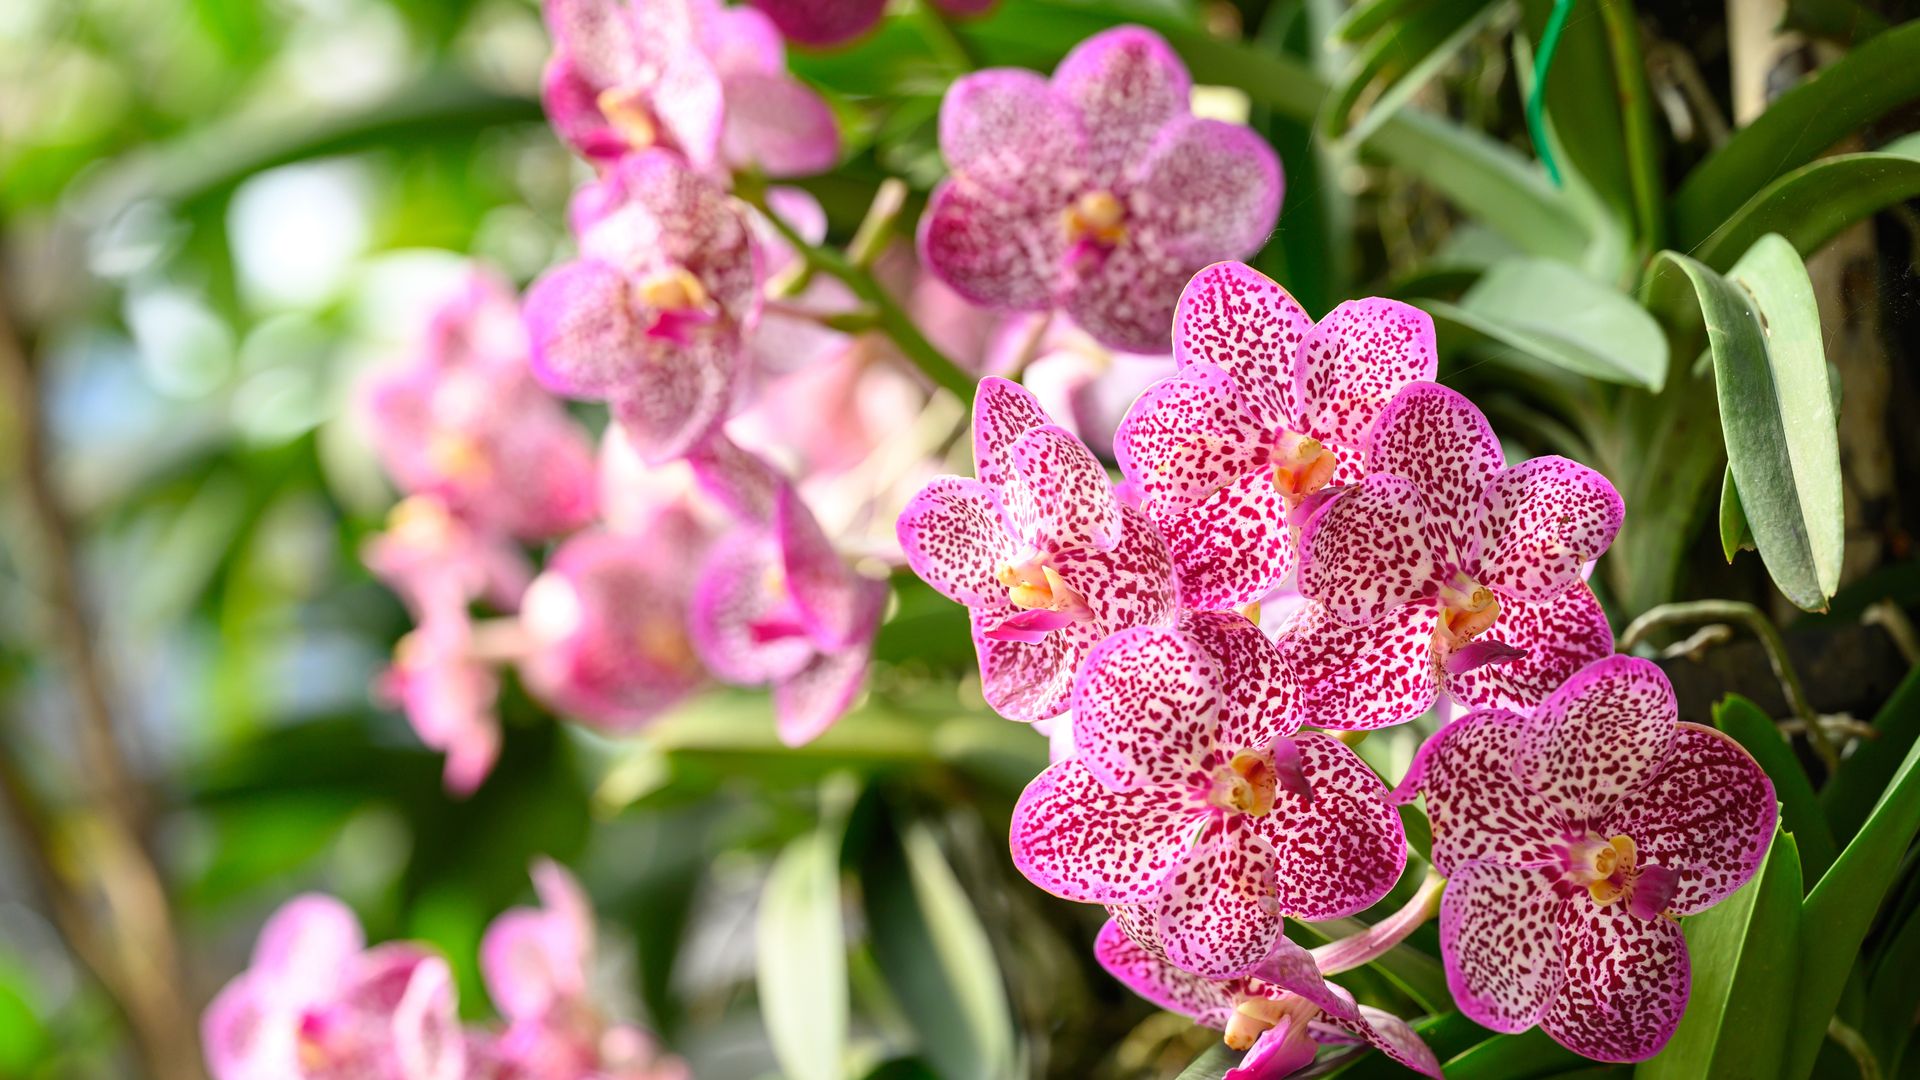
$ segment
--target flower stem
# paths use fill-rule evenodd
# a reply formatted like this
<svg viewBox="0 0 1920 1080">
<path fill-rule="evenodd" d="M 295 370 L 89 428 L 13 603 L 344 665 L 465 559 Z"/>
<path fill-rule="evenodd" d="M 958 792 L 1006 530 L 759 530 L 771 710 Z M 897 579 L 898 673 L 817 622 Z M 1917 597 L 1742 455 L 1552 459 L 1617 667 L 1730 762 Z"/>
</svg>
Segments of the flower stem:
<svg viewBox="0 0 1920 1080">
<path fill-rule="evenodd" d="M 1437 915 L 1447 879 L 1430 867 L 1418 890 L 1401 908 L 1362 932 L 1309 950 L 1323 975 L 1332 976 L 1371 963 L 1402 942 L 1415 930 Z"/>
<path fill-rule="evenodd" d="M 1633 621 L 1622 634 L 1618 647 L 1621 652 L 1627 652 L 1658 628 L 1707 622 L 1736 623 L 1750 630 L 1759 641 L 1793 714 L 1805 727 L 1810 746 L 1831 773 L 1839 764 L 1838 752 L 1807 696 L 1798 674 L 1792 664 L 1778 629 L 1759 609 L 1749 603 L 1727 600 L 1702 600 L 1659 605 L 1647 611 Z"/>
</svg>

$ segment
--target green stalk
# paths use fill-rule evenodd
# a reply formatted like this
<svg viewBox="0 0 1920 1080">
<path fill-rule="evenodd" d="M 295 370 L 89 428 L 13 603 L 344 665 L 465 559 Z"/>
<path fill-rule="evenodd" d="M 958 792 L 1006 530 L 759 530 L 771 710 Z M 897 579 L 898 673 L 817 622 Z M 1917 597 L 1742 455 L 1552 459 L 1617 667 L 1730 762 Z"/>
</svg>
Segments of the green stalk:
<svg viewBox="0 0 1920 1080">
<path fill-rule="evenodd" d="M 1659 152 L 1635 13 L 1628 0 L 1610 0 L 1598 6 L 1607 35 L 1622 112 L 1626 152 L 1642 257 L 1665 246 L 1664 233 L 1662 178 Z"/>
</svg>

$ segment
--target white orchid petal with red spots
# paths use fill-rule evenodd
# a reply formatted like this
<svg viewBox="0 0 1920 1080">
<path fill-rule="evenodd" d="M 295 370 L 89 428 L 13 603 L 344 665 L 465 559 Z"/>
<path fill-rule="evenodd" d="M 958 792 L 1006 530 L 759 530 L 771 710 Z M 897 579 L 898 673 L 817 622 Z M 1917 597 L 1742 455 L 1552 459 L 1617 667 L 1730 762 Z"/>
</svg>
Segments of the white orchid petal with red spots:
<svg viewBox="0 0 1920 1080">
<path fill-rule="evenodd" d="M 1239 816 L 1212 818 L 1183 864 L 1164 883 L 1164 893 L 1156 915 L 1156 933 L 1172 964 L 1208 978 L 1225 978 L 1243 974 L 1267 957 L 1281 933 L 1283 921 L 1274 898 L 1275 854 L 1266 841 Z"/>
<path fill-rule="evenodd" d="M 1008 508 L 1017 529 L 1028 528 L 1033 531 L 1023 538 L 1039 550 L 1086 547 L 1104 551 L 1117 546 L 1122 532 L 1121 505 L 1115 497 L 1104 467 L 1074 434 L 1051 423 L 1028 431 L 1011 447 L 1011 461 L 1018 480 L 1010 493 L 1019 495 Z"/>
<path fill-rule="evenodd" d="M 1204 978 L 1178 968 L 1135 941 L 1115 919 L 1108 919 L 1097 936 L 1094 948 L 1096 958 L 1106 971 L 1138 995 L 1161 1008 L 1193 1018 L 1196 1023 L 1217 1028 L 1224 1025 L 1235 1004 L 1228 982 Z"/>
<path fill-rule="evenodd" d="M 1073 322 L 1106 347 L 1132 353 L 1161 353 L 1167 349 L 1173 298 L 1197 265 L 1218 255 L 1243 253 L 1238 249 L 1205 250 L 1199 255 L 1187 255 L 1185 230 L 1195 226 L 1172 208 L 1147 203 L 1147 193 L 1135 192 L 1124 195 L 1127 236 L 1113 247 L 1079 248 L 1060 262 L 1056 301 Z M 1235 213 L 1235 206 L 1220 206 L 1221 212 Z"/>
<path fill-rule="evenodd" d="M 1159 897 L 1167 877 L 1183 863 L 1203 817 L 1200 807 L 1157 787 L 1123 793 L 1110 790 L 1076 760 L 1051 765 L 1027 786 L 1015 808 L 1011 828 L 1011 848 L 1016 867 L 1037 886 L 1062 898 L 1093 903 L 1129 903 Z"/>
<path fill-rule="evenodd" d="M 1140 158 L 1166 122 L 1188 113 L 1191 80 L 1183 63 L 1161 37 L 1138 26 L 1123 26 L 1091 36 L 1075 47 L 1057 66 L 1051 81 L 1052 93 L 1076 113 L 1088 138 L 1087 157 L 1082 166 L 1095 174 L 1111 174 Z"/>
<path fill-rule="evenodd" d="M 1399 605 L 1434 595 L 1442 553 L 1436 550 L 1430 530 L 1437 519 L 1420 482 L 1382 472 L 1375 473 L 1329 502 L 1308 522 L 1301 535 L 1299 591 L 1324 605 L 1333 617 L 1351 625 L 1363 625 L 1383 616 Z"/>
<path fill-rule="evenodd" d="M 1193 781 L 1197 772 L 1218 765 L 1217 734 L 1221 709 L 1222 675 L 1206 652 L 1177 631 L 1140 627 L 1116 633 L 1094 648 L 1081 667 L 1073 698 L 1074 745 L 1081 764 L 1110 788 L 1124 792 L 1145 786 L 1178 786 Z"/>
<path fill-rule="evenodd" d="M 1240 749 L 1264 749 L 1276 738 L 1293 735 L 1301 727 L 1293 676 L 1277 648 L 1254 623 L 1238 613 L 1223 611 L 1184 611 L 1179 624 L 1189 640 L 1211 657 L 1219 678 L 1217 689 L 1221 696 L 1220 745 L 1228 755 Z"/>
<path fill-rule="evenodd" d="M 1424 744 L 1395 795 L 1401 802 L 1410 801 L 1416 790 L 1423 795 L 1432 833 L 1431 857 L 1436 870 L 1450 875 L 1472 863 L 1483 862 L 1514 866 L 1539 866 L 1558 862 L 1557 848 L 1562 842 L 1554 805 L 1523 783 L 1516 766 L 1532 735 L 1530 720 L 1513 714 L 1491 711 L 1471 714 L 1444 727 Z"/>
<path fill-rule="evenodd" d="M 1226 610 L 1259 601 L 1293 573 L 1298 560 L 1294 533 L 1287 523 L 1288 509 L 1267 468 L 1247 472 L 1206 500 L 1156 518 L 1169 546 L 1183 606 L 1199 610 Z"/>
<path fill-rule="evenodd" d="M 1313 325 L 1311 317 L 1285 289 L 1245 263 L 1223 262 L 1206 267 L 1191 279 L 1181 294 L 1173 327 L 1174 354 L 1183 368 L 1204 363 L 1226 371 L 1248 404 L 1253 421 L 1270 433 L 1291 424 L 1293 416 L 1288 404 L 1296 352 Z"/>
<path fill-rule="evenodd" d="M 1358 1021 L 1344 1021 L 1336 1019 L 1331 1022 L 1345 1028 L 1408 1069 L 1437 1080 L 1444 1078 L 1441 1066 L 1433 1051 L 1404 1019 L 1376 1008 L 1362 1004 Z"/>
<path fill-rule="evenodd" d="M 1298 406 L 1295 418 L 1305 432 L 1327 441 L 1359 445 L 1388 402 L 1409 383 L 1434 380 L 1438 367 L 1433 321 L 1425 312 L 1399 301 L 1375 297 L 1343 302 L 1309 331 L 1299 347 L 1294 374 Z"/>
<path fill-rule="evenodd" d="M 1515 763 L 1519 777 L 1572 821 L 1598 820 L 1621 796 L 1644 785 L 1670 750 L 1678 711 L 1671 685 L 1657 665 L 1644 659 L 1615 654 L 1584 667 L 1542 703 L 1528 724 L 1528 736 L 1518 748 Z"/>
<path fill-rule="evenodd" d="M 1120 542 L 1109 552 L 1078 548 L 1061 550 L 1048 560 L 1068 586 L 1075 590 L 1091 610 L 1102 635 L 1133 626 L 1170 624 L 1176 609 L 1170 555 L 1164 541 L 1140 512 L 1122 505 Z"/>
<path fill-rule="evenodd" d="M 1626 1062 L 1644 1060 L 1661 1050 L 1676 1028 L 1685 1009 L 1690 985 L 1690 964 L 1685 940 L 1677 923 L 1665 918 L 1643 919 L 1628 912 L 1623 904 L 1599 906 L 1578 894 L 1562 904 L 1559 919 L 1566 970 L 1563 984 L 1540 1024 L 1551 1037 L 1577 1053 L 1596 1060 Z"/>
<path fill-rule="evenodd" d="M 1154 384 L 1136 400 L 1123 419 L 1114 439 L 1115 455 L 1122 472 L 1151 504 L 1157 518 L 1204 500 L 1256 469 L 1265 477 L 1270 431 L 1263 426 L 1227 371 L 1206 363 L 1189 363 L 1175 375 Z"/>
<path fill-rule="evenodd" d="M 1370 436 L 1365 468 L 1371 473 L 1392 473 L 1416 484 L 1430 507 L 1426 526 L 1445 541 L 1437 553 L 1460 569 L 1471 569 L 1478 559 L 1487 532 L 1487 492 L 1504 465 L 1500 443 L 1482 413 L 1460 393 L 1434 383 L 1422 382 L 1407 385 L 1381 410 Z"/>
<path fill-rule="evenodd" d="M 1553 890 L 1557 870 L 1472 863 L 1454 870 L 1442 898 L 1439 930 L 1449 989 L 1461 1012 L 1480 1025 L 1505 1034 L 1522 1031 L 1537 1024 L 1552 1004 L 1567 973 L 1558 922 L 1564 902 Z"/>
<path fill-rule="evenodd" d="M 1057 269 L 1067 250 L 1067 238 L 1059 218 L 1068 198 L 1050 198 L 1031 190 L 1001 191 L 960 173 L 937 185 L 920 220 L 919 245 L 924 264 L 943 282 L 971 303 L 998 310 L 1037 310 L 1049 307 L 1054 297 Z"/>
<path fill-rule="evenodd" d="M 1353 627 L 1333 617 L 1322 604 L 1310 602 L 1300 608 L 1281 630 L 1276 646 L 1297 679 L 1300 717 L 1307 726 L 1336 730 L 1372 730 L 1413 720 L 1430 709 L 1439 688 L 1432 658 L 1432 641 L 1439 614 L 1434 604 L 1406 603 L 1371 623 Z"/>
<path fill-rule="evenodd" d="M 1264 138 L 1248 127 L 1210 119 L 1180 116 L 1160 130 L 1128 193 L 1134 229 L 1158 231 L 1168 252 L 1180 258 L 1182 284 L 1197 266 L 1214 259 L 1254 252 L 1266 243 L 1279 214 L 1285 184 L 1280 162 Z M 1166 327 L 1159 327 L 1156 350 L 1168 347 Z"/>
<path fill-rule="evenodd" d="M 1011 529 L 995 490 L 977 481 L 959 477 L 942 477 L 934 479 L 907 504 L 896 524 L 896 534 L 912 571 L 944 596 L 970 607 L 991 603 L 1006 604 L 1006 587 L 995 577 L 998 566 L 1013 555 Z"/>
<path fill-rule="evenodd" d="M 1620 800 L 1601 826 L 1603 833 L 1629 835 L 1636 843 L 1640 862 L 1664 867 L 1678 873 L 1678 887 L 1667 908 L 1677 915 L 1694 914 L 1726 898 L 1757 872 L 1773 838 L 1778 809 L 1773 788 L 1764 771 L 1737 742 L 1717 730 L 1684 722 L 1678 725 L 1668 754 L 1649 781 Z"/>
<path fill-rule="evenodd" d="M 969 180 L 1012 198 L 1034 196 L 1034 180 L 1083 164 L 1085 137 L 1073 109 L 1055 93 L 1044 76 L 1022 69 L 988 69 L 954 80 L 942 100 L 939 117 L 939 142 L 951 173 L 968 175 Z M 1066 205 L 1064 191 L 1055 195 L 1054 210 Z"/>
<path fill-rule="evenodd" d="M 1581 568 L 1607 551 L 1624 518 L 1624 503 L 1610 483 L 1596 471 L 1564 458 L 1553 456 L 1530 459 L 1501 472 L 1491 487 L 1487 545 L 1479 560 L 1478 581 L 1502 595 L 1541 600 L 1548 599 L 1580 579 Z"/>
<path fill-rule="evenodd" d="M 995 612 L 979 608 L 972 610 L 972 634 L 981 671 L 983 696 L 991 708 L 1008 719 L 1032 721 L 1057 716 L 1068 709 L 1076 670 L 1085 654 L 1105 636 L 1098 628 L 1086 623 L 1071 623 L 1033 643 L 989 638 L 987 633 L 1015 610 L 1009 605 Z"/>
<path fill-rule="evenodd" d="M 976 478 L 982 483 L 999 490 L 1020 482 L 1012 460 L 1012 446 L 1031 429 L 1054 423 L 1030 391 L 1009 379 L 989 377 L 980 381 L 975 390 L 972 427 Z"/>
<path fill-rule="evenodd" d="M 681 456 L 713 432 L 723 419 L 738 358 L 738 341 L 718 338 L 707 338 L 667 352 L 643 378 L 637 378 L 610 400 L 613 414 L 632 449 L 648 464 L 659 464 Z"/>
<path fill-rule="evenodd" d="M 1508 663 L 1492 664 L 1446 678 L 1446 692 L 1467 709 L 1504 709 L 1516 712 L 1529 712 L 1582 667 L 1613 652 L 1614 639 L 1608 620 L 1589 586 L 1578 582 L 1550 600 L 1538 601 L 1503 595 L 1498 618 L 1488 635 L 1525 652 L 1526 656 Z"/>
<path fill-rule="evenodd" d="M 1404 869 L 1406 858 L 1404 829 L 1384 783 L 1350 748 L 1326 735 L 1307 733 L 1293 739 L 1311 796 L 1280 788 L 1272 812 L 1251 822 L 1273 847 L 1279 907 L 1288 916 L 1318 921 L 1349 915 L 1371 906 L 1391 889 Z"/>
</svg>

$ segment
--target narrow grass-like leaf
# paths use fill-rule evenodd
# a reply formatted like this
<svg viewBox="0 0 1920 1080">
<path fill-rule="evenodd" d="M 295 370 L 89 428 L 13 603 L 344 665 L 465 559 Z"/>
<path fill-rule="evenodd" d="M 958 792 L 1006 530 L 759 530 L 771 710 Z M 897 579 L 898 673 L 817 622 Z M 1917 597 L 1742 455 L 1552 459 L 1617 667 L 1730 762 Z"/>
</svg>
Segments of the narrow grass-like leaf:
<svg viewBox="0 0 1920 1080">
<path fill-rule="evenodd" d="M 1559 1045 L 1538 1028 L 1517 1034 L 1494 1036 L 1444 1062 L 1443 1069 L 1446 1076 L 1455 1080 L 1532 1080 L 1536 1078 L 1560 1076 L 1566 1073 L 1591 1067 L 1592 1062 Z"/>
<path fill-rule="evenodd" d="M 1837 839 L 1849 839 L 1860 829 L 1920 735 L 1920 667 L 1910 671 L 1872 722 L 1878 737 L 1861 741 L 1820 793 L 1824 811 Z"/>
<path fill-rule="evenodd" d="M 1782 827 L 1794 837 L 1802 865 L 1803 878 L 1808 882 L 1818 881 L 1836 857 L 1836 843 L 1809 778 L 1773 719 L 1747 698 L 1731 694 L 1713 708 L 1714 724 L 1744 746 L 1770 777 L 1782 807 Z"/>
<path fill-rule="evenodd" d="M 823 828 L 794 839 L 776 858 L 762 893 L 755 944 L 759 1004 L 776 1057 L 790 1080 L 839 1080 L 843 1075 L 848 1026 L 846 951 L 841 911 L 837 833 Z"/>
<path fill-rule="evenodd" d="M 1780 233 L 1804 256 L 1809 256 L 1850 225 L 1885 208 L 1920 195 L 1920 133 L 1903 137 L 1874 152 L 1846 154 L 1820 159 L 1782 176 L 1757 193 L 1701 243 L 1692 254 L 1706 264 L 1722 270 L 1766 233 Z"/>
<path fill-rule="evenodd" d="M 1384 23 L 1356 53 L 1350 66 L 1332 88 L 1321 119 L 1321 130 L 1330 138 L 1359 142 L 1391 116 L 1500 9 L 1496 0 L 1436 0 Z"/>
<path fill-rule="evenodd" d="M 1219 1080 L 1240 1063 L 1243 1053 L 1227 1048 L 1224 1043 L 1214 1042 L 1185 1069 L 1180 1072 L 1175 1080 Z"/>
</svg>

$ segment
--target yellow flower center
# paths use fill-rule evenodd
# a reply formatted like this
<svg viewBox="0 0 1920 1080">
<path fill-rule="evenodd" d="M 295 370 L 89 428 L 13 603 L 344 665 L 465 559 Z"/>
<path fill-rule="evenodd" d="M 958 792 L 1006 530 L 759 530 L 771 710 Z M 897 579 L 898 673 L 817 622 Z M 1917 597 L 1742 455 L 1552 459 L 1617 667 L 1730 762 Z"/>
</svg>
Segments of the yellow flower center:
<svg viewBox="0 0 1920 1080">
<path fill-rule="evenodd" d="M 643 303 L 658 310 L 669 312 L 693 311 L 707 306 L 711 298 L 699 278 L 683 267 L 676 266 L 656 273 L 642 280 L 637 287 L 637 297 Z"/>
<path fill-rule="evenodd" d="M 1084 193 L 1063 212 L 1063 221 L 1069 242 L 1090 240 L 1109 247 L 1120 243 L 1126 236 L 1125 207 L 1117 196 L 1105 189 Z"/>
<path fill-rule="evenodd" d="M 1081 599 L 1051 567 L 1032 561 L 1018 564 L 1004 562 L 997 570 L 997 580 L 1008 589 L 1009 600 L 1017 607 L 1027 610 L 1043 609 L 1058 610 Z"/>
<path fill-rule="evenodd" d="M 641 90 L 629 87 L 615 87 L 603 91 L 597 96 L 596 103 L 599 110 L 616 132 L 634 149 L 643 149 L 654 145 L 659 137 L 659 128 Z"/>
<path fill-rule="evenodd" d="M 1499 602 L 1491 590 L 1458 574 L 1454 584 L 1442 588 L 1440 599 L 1440 620 L 1435 635 L 1436 647 L 1452 648 L 1469 642 L 1492 626 L 1497 618 L 1500 610 Z"/>
<path fill-rule="evenodd" d="M 388 532 L 398 541 L 410 548 L 429 550 L 442 548 L 449 542 L 455 527 L 453 520 L 443 503 L 429 496 L 415 495 L 401 500 L 389 512 L 387 523 Z"/>
<path fill-rule="evenodd" d="M 428 447 L 428 458 L 437 472 L 449 478 L 465 480 L 481 480 L 488 472 L 488 463 L 482 447 L 476 439 L 462 433 L 443 431 L 433 434 Z"/>
<path fill-rule="evenodd" d="M 1586 845 L 1584 867 L 1576 866 L 1574 873 L 1576 877 L 1589 879 L 1585 882 L 1591 897 L 1598 905 L 1605 906 L 1624 899 L 1628 894 L 1637 870 L 1637 847 L 1632 839 L 1624 835 L 1616 835 L 1603 844 L 1593 841 Z"/>
<path fill-rule="evenodd" d="M 682 627 L 670 618 L 653 617 L 643 620 L 637 629 L 636 642 L 640 655 L 647 660 L 662 667 L 681 669 L 691 667 L 695 658 Z"/>
<path fill-rule="evenodd" d="M 1278 781 L 1278 775 L 1271 757 L 1267 754 L 1251 750 L 1242 750 L 1235 754 L 1227 766 L 1216 773 L 1209 799 L 1210 804 L 1225 810 L 1258 817 L 1266 815 L 1273 809 Z"/>
<path fill-rule="evenodd" d="M 1224 1041 L 1229 1048 L 1240 1051 L 1249 1050 L 1261 1035 L 1285 1021 L 1290 1021 L 1289 1039 L 1308 1039 L 1308 1025 L 1320 1015 L 1321 1010 L 1306 999 L 1290 992 L 1278 998 L 1251 997 L 1239 1002 L 1229 1019 L 1224 1034 Z"/>
<path fill-rule="evenodd" d="M 1315 438 L 1285 430 L 1275 441 L 1272 451 L 1273 476 L 1276 489 L 1290 502 L 1294 502 L 1326 486 L 1338 465 L 1336 455 Z"/>
</svg>

